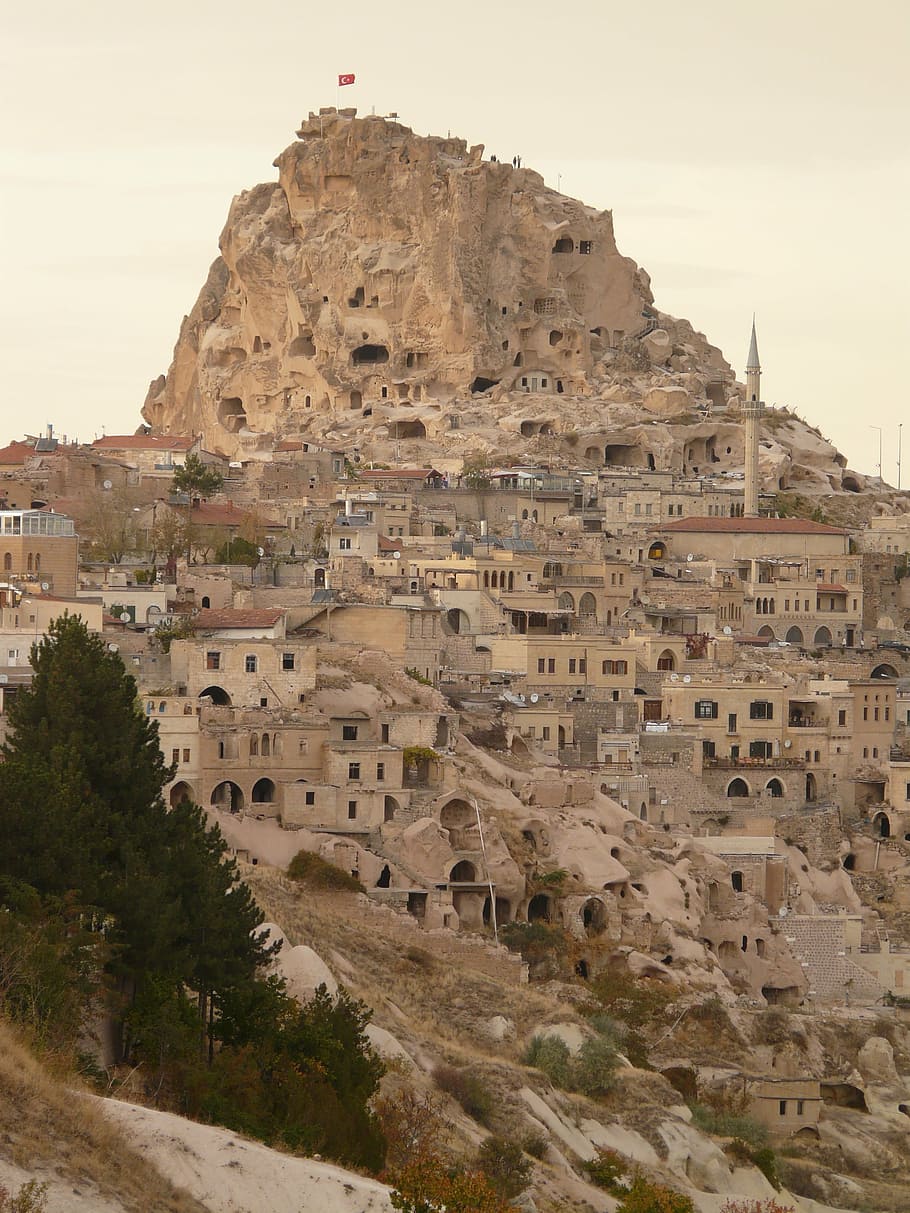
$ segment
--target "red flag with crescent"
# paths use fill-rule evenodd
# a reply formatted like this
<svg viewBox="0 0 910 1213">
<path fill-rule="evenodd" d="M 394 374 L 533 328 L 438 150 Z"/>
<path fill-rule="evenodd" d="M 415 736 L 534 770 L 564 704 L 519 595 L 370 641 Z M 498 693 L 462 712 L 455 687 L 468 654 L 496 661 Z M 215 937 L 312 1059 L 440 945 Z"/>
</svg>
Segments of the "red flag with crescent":
<svg viewBox="0 0 910 1213">
<path fill-rule="evenodd" d="M 351 85 L 355 83 L 355 74 L 352 73 L 348 74 L 339 74 L 338 79 L 338 85 L 341 86 Z"/>
</svg>

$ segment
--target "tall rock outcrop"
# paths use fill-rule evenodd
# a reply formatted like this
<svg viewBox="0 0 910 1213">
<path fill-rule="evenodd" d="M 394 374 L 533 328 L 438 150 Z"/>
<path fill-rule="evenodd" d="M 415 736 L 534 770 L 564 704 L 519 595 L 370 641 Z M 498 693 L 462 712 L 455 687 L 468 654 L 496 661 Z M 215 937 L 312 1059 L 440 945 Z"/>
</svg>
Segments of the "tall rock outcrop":
<svg viewBox="0 0 910 1213">
<path fill-rule="evenodd" d="M 735 472 L 744 466 L 739 407 L 742 391 L 722 354 L 689 324 L 656 310 L 647 273 L 617 251 L 610 211 L 598 211 L 549 189 L 536 171 L 483 159 L 483 149 L 452 138 L 421 137 L 392 119 L 333 109 L 310 115 L 277 161 L 278 182 L 256 186 L 234 199 L 207 282 L 181 328 L 169 373 L 152 383 L 142 413 L 155 431 L 202 433 L 206 447 L 234 457 L 266 458 L 282 438 L 299 437 L 376 459 L 542 458 L 552 464 L 653 468 L 687 474 Z M 788 412 L 767 413 L 763 426 L 760 469 L 764 489 L 819 494 L 866 487 L 831 445 Z"/>
<path fill-rule="evenodd" d="M 350 423 L 371 406 L 387 412 L 439 404 L 457 416 L 459 402 L 499 385 L 538 394 L 589 394 L 595 368 L 630 339 L 642 338 L 664 359 L 672 353 L 670 336 L 658 323 L 647 274 L 616 250 L 611 213 L 597 211 L 555 192 L 532 170 L 483 160 L 481 146 L 470 148 L 461 139 L 421 137 L 393 120 L 334 110 L 310 116 L 297 133 L 299 138 L 277 158 L 278 184 L 257 186 L 234 199 L 209 278 L 182 327 L 169 373 L 152 384 L 142 413 L 155 429 L 203 432 L 207 443 L 232 454 L 270 446 L 276 436 L 323 427 L 328 417 Z M 724 360 L 689 329 L 692 368 L 711 363 L 716 381 L 733 380 Z"/>
</svg>

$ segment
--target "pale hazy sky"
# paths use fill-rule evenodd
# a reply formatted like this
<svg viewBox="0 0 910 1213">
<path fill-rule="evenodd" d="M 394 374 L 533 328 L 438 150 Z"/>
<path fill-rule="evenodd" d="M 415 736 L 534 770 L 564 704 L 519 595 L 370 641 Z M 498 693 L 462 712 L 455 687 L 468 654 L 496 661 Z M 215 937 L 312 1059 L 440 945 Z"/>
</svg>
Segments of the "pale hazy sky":
<svg viewBox="0 0 910 1213">
<path fill-rule="evenodd" d="M 910 7 L 905 0 L 753 0 L 652 0 L 642 5 L 599 0 L 465 0 L 449 6 L 405 0 L 293 3 L 288 0 L 158 0 L 153 4 L 5 0 L 0 48 L 0 226 L 2 395 L 0 443 L 50 421 L 71 436 L 134 431 L 149 380 L 167 369 L 182 316 L 190 310 L 213 257 L 232 195 L 276 175 L 271 163 L 308 110 L 335 103 L 338 72 L 356 72 L 358 84 L 341 92 L 342 103 L 398 114 L 419 133 L 460 135 L 507 160 L 517 153 L 550 184 L 613 213 L 619 249 L 649 270 L 658 307 L 686 318 L 723 349 L 741 377 L 753 310 L 757 313 L 766 402 L 790 405 L 839 444 L 854 468 L 876 472 L 879 425 L 884 427 L 884 476 L 894 482 L 897 428 L 907 412 L 908 256 Z M 902 483 L 910 487 L 910 425 Z"/>
</svg>

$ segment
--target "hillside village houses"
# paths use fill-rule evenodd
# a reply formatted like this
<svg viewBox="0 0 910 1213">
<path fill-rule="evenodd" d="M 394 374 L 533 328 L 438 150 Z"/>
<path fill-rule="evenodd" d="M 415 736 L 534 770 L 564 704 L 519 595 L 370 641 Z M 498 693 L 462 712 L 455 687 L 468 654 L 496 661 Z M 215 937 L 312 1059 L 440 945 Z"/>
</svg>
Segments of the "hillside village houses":
<svg viewBox="0 0 910 1213">
<path fill-rule="evenodd" d="M 828 945 L 830 916 L 803 914 L 790 942 L 778 926 L 779 913 L 800 903 L 784 837 L 857 876 L 887 868 L 910 842 L 910 684 L 900 634 L 910 615 L 910 597 L 891 563 L 870 563 L 906 550 L 900 521 L 861 532 L 807 520 L 746 511 L 748 483 L 701 472 L 701 458 L 676 472 L 618 466 L 611 450 L 602 469 L 498 468 L 483 486 L 465 485 L 454 471 L 404 466 L 359 471 L 335 452 L 286 439 L 263 460 L 207 458 L 224 470 L 225 490 L 211 501 L 174 498 L 168 482 L 188 454 L 204 451 L 199 437 L 143 435 L 94 441 L 94 457 L 111 459 L 138 493 L 134 550 L 117 565 L 85 562 L 89 530 L 45 503 L 0 511 L 4 567 L 0 704 L 28 677 L 28 648 L 61 610 L 78 610 L 136 675 L 144 711 L 157 721 L 164 756 L 173 766 L 169 803 L 192 797 L 217 819 L 241 852 L 256 857 L 255 823 L 278 833 L 290 855 L 302 837 L 363 878 L 371 895 L 417 917 L 422 925 L 482 929 L 491 919 L 556 919 L 585 936 L 593 921 L 646 948 L 651 928 L 634 905 L 633 875 L 621 865 L 594 902 L 529 894 L 494 822 L 484 821 L 477 794 L 458 775 L 459 708 L 484 712 L 497 747 L 534 757 L 553 776 L 528 778 L 513 789 L 532 814 L 606 795 L 623 805 L 640 826 L 687 848 L 716 877 L 701 929 L 723 970 L 768 1002 L 839 997 L 835 984 L 819 994 L 809 978 Z M 910 986 L 903 952 L 885 938 L 870 949 L 867 927 L 841 929 L 855 996 L 872 1000 Z M 35 488 L 34 443 L 11 444 L 0 471 L 7 501 Z M 166 562 L 154 551 L 157 527 L 169 513 L 210 534 Z M 259 536 L 262 555 L 253 565 L 204 563 L 241 531 Z M 412 692 L 347 694 L 374 664 L 378 681 L 398 676 Z"/>
</svg>

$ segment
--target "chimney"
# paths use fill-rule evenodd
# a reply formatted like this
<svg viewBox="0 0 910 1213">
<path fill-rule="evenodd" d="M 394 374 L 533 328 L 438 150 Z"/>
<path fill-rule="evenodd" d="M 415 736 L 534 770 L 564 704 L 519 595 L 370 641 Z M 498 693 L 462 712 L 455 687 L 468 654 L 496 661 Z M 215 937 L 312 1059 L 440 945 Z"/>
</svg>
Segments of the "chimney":
<svg viewBox="0 0 910 1213">
<path fill-rule="evenodd" d="M 512 539 L 521 539 L 521 529 L 519 520 L 515 519 L 512 523 Z"/>
<path fill-rule="evenodd" d="M 487 520 L 480 520 L 480 536 L 483 538 L 487 536 Z"/>
<path fill-rule="evenodd" d="M 346 494 L 345 499 L 345 517 L 350 518 L 353 513 L 353 503 L 350 497 L 349 498 Z"/>
<path fill-rule="evenodd" d="M 53 437 L 53 425 L 49 422 L 46 427 L 46 438 L 50 441 Z"/>
</svg>

